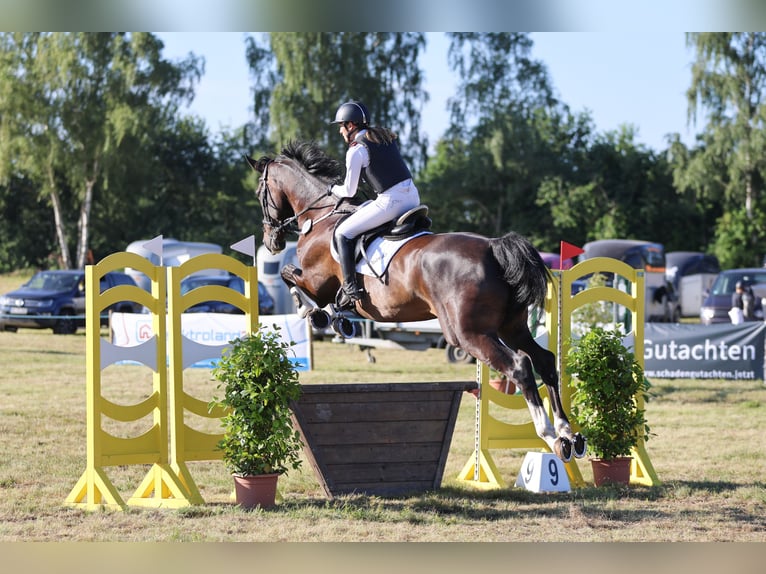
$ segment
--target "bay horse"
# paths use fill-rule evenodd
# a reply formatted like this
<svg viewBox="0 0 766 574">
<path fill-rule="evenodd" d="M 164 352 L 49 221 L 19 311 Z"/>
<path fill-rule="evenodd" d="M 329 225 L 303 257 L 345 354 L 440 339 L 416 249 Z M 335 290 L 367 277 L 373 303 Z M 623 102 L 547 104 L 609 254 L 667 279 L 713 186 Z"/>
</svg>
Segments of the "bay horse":
<svg viewBox="0 0 766 574">
<path fill-rule="evenodd" d="M 555 355 L 535 342 L 528 326 L 528 306 L 543 306 L 551 274 L 538 252 L 527 239 L 513 232 L 498 238 L 489 238 L 469 233 L 429 233 L 412 238 L 400 248 L 381 277 L 360 276 L 365 294 L 355 305 L 355 312 L 362 317 L 376 321 L 405 322 L 438 318 L 447 343 L 457 346 L 503 375 L 520 390 L 528 406 L 536 432 L 556 455 L 565 462 L 585 455 L 585 438 L 572 430 L 561 401 Z M 324 153 L 313 143 L 289 142 L 277 157 L 246 158 L 251 167 L 260 174 L 257 196 L 263 212 L 263 243 L 272 254 L 285 249 L 287 233 L 298 232 L 296 253 L 299 266 L 289 265 L 280 271 L 286 284 L 309 298 L 316 309 L 332 305 L 342 280 L 340 265 L 331 255 L 331 244 L 334 227 L 358 202 L 339 201 L 329 194 L 329 187 L 342 172 L 341 164 Z M 554 416 L 553 425 L 548 417 L 537 387 L 534 371 L 538 373 L 547 388 Z"/>
</svg>

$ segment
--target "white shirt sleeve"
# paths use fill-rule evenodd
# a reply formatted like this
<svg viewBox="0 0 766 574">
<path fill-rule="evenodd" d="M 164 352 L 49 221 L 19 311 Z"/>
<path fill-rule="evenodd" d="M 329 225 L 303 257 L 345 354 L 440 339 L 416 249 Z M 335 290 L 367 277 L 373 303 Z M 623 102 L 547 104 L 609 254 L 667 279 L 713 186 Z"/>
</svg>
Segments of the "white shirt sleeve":
<svg viewBox="0 0 766 574">
<path fill-rule="evenodd" d="M 369 165 L 369 153 L 364 145 L 358 144 L 349 147 L 346 154 L 346 175 L 343 183 L 332 187 L 331 191 L 337 198 L 351 198 L 356 194 L 362 170 Z"/>
</svg>

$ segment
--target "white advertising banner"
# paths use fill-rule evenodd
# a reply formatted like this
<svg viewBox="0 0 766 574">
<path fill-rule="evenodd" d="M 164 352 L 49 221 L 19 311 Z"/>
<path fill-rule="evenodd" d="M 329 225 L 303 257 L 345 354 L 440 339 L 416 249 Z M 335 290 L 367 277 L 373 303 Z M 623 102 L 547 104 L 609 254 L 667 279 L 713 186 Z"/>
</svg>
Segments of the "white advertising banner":
<svg viewBox="0 0 766 574">
<path fill-rule="evenodd" d="M 244 315 L 215 313 L 183 313 L 181 324 L 183 337 L 196 344 L 218 348 L 214 353 L 217 357 L 194 362 L 191 367 L 210 368 L 214 366 L 223 346 L 227 346 L 233 340 L 246 334 Z M 296 343 L 291 346 L 291 359 L 299 371 L 311 370 L 310 357 L 310 328 L 307 321 L 296 314 L 260 316 L 261 328 L 270 329 L 277 324 L 282 340 Z M 111 328 L 112 344 L 121 347 L 129 347 L 138 345 L 148 340 L 153 336 L 151 314 L 111 313 Z"/>
</svg>

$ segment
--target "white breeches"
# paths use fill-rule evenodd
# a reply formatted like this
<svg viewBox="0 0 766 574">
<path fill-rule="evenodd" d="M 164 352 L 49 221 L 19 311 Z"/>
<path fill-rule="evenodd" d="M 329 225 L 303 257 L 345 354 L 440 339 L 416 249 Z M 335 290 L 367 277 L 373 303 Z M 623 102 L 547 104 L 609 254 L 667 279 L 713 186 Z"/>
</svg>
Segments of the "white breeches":
<svg viewBox="0 0 766 574">
<path fill-rule="evenodd" d="M 336 234 L 349 239 L 355 238 L 363 232 L 395 219 L 420 204 L 419 192 L 410 178 L 393 186 L 380 194 L 374 199 L 363 204 L 337 227 Z"/>
</svg>

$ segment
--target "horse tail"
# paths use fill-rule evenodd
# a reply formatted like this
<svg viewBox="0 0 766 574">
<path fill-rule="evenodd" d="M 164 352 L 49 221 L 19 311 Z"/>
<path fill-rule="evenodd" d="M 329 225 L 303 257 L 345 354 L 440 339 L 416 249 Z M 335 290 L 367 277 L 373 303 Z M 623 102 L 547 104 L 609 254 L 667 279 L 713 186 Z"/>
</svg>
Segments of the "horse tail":
<svg viewBox="0 0 766 574">
<path fill-rule="evenodd" d="M 493 255 L 503 269 L 504 279 L 512 289 L 514 304 L 526 307 L 532 305 L 543 307 L 547 294 L 547 285 L 551 277 L 551 273 L 539 253 L 527 239 L 514 232 L 510 232 L 503 236 L 489 240 Z"/>
</svg>

